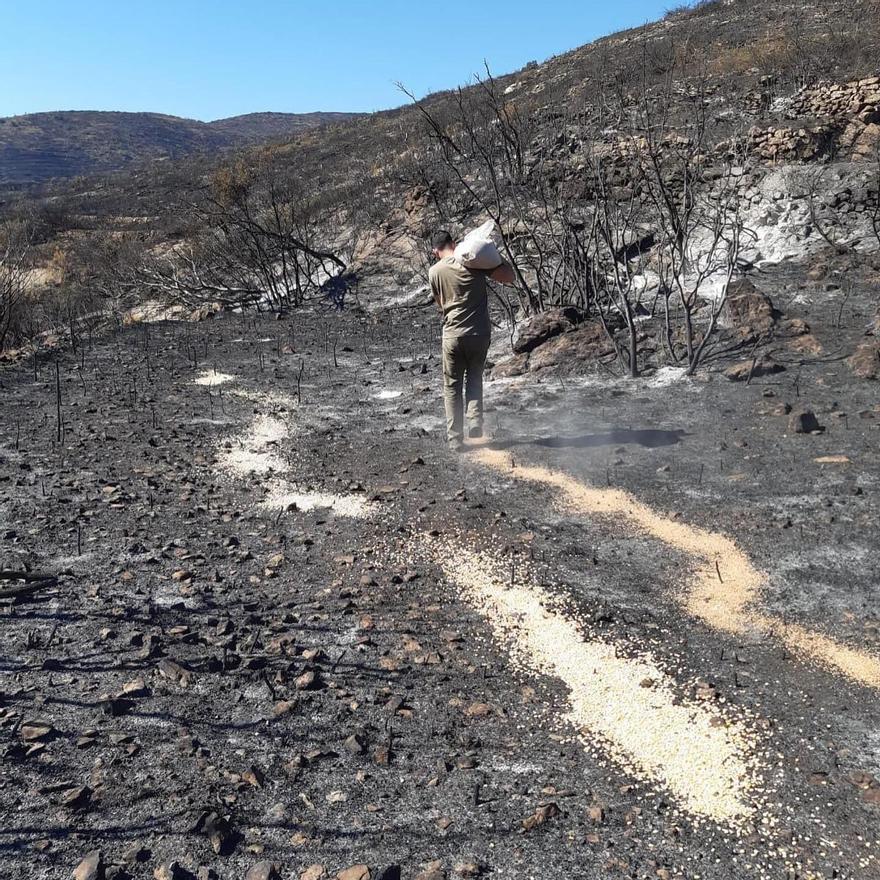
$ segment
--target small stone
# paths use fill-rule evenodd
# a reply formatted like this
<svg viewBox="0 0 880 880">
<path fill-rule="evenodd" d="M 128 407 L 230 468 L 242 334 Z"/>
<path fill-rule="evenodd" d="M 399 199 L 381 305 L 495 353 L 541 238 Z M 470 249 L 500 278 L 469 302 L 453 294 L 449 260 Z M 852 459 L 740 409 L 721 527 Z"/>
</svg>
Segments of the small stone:
<svg viewBox="0 0 880 880">
<path fill-rule="evenodd" d="M 371 874 L 368 866 L 362 864 L 358 864 L 345 869 L 337 873 L 336 880 L 371 880 Z"/>
<path fill-rule="evenodd" d="M 446 880 L 446 874 L 439 859 L 426 864 L 420 872 L 416 876 L 413 880 Z"/>
<path fill-rule="evenodd" d="M 492 711 L 491 706 L 486 703 L 476 702 L 471 704 L 466 708 L 464 713 L 467 717 L 476 718 L 480 718 L 488 716 Z"/>
<path fill-rule="evenodd" d="M 355 733 L 350 736 L 345 740 L 344 747 L 348 752 L 354 755 L 361 755 L 365 753 L 366 749 L 366 741 L 363 735 Z"/>
<path fill-rule="evenodd" d="M 277 867 L 272 861 L 262 861 L 250 867 L 245 876 L 245 880 L 280 880 L 280 875 Z"/>
<path fill-rule="evenodd" d="M 142 864 L 147 862 L 151 859 L 152 853 L 150 849 L 138 843 L 134 843 L 123 852 L 122 858 L 125 864 L 129 865 Z"/>
<path fill-rule="evenodd" d="M 528 832 L 544 824 L 550 819 L 559 815 L 560 811 L 558 805 L 554 803 L 549 803 L 538 807 L 534 814 L 525 818 L 521 823 L 524 831 Z"/>
<path fill-rule="evenodd" d="M 91 803 L 93 791 L 88 785 L 71 789 L 61 799 L 61 805 L 69 809 L 81 811 L 87 810 Z"/>
<path fill-rule="evenodd" d="M 241 775 L 242 780 L 246 782 L 255 788 L 262 788 L 265 782 L 265 775 L 260 769 L 255 766 L 251 766 L 248 770 L 244 771 Z"/>
<path fill-rule="evenodd" d="M 294 682 L 295 686 L 298 690 L 308 690 L 315 689 L 319 684 L 319 678 L 318 673 L 312 670 L 308 670 L 296 678 Z"/>
<path fill-rule="evenodd" d="M 105 876 L 105 867 L 101 850 L 96 850 L 87 854 L 73 871 L 73 880 L 104 880 Z"/>
<path fill-rule="evenodd" d="M 149 692 L 143 678 L 139 676 L 138 677 L 124 684 L 122 688 L 121 694 L 133 698 L 143 697 L 148 696 Z"/>
<path fill-rule="evenodd" d="M 55 730 L 51 723 L 32 721 L 23 723 L 19 729 L 19 733 L 22 739 L 27 742 L 32 742 L 51 738 L 55 734 Z"/>
<path fill-rule="evenodd" d="M 155 880 L 191 880 L 194 876 L 191 872 L 182 867 L 176 860 L 171 860 L 160 865 L 154 870 L 154 875 Z"/>
<path fill-rule="evenodd" d="M 309 866 L 299 875 L 299 880 L 322 880 L 327 876 L 325 866 L 316 863 Z"/>
</svg>

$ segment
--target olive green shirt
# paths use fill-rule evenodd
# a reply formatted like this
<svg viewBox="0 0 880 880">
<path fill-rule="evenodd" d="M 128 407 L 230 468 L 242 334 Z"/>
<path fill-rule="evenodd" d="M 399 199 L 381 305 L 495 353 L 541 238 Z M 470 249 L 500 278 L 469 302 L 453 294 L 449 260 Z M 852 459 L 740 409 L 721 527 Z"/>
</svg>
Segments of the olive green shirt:
<svg viewBox="0 0 880 880">
<path fill-rule="evenodd" d="M 433 265 L 429 272 L 429 280 L 432 292 L 443 313 L 443 336 L 447 338 L 470 336 L 491 337 L 491 326 L 489 314 L 487 278 L 490 272 L 468 269 L 452 257 L 445 257 Z"/>
</svg>

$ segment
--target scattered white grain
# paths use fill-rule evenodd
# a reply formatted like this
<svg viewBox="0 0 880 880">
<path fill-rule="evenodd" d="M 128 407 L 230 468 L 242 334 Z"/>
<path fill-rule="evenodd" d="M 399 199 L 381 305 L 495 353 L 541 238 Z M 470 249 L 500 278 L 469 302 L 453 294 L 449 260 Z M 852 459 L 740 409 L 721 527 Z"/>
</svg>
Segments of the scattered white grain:
<svg viewBox="0 0 880 880">
<path fill-rule="evenodd" d="M 229 374 L 221 373 L 214 371 L 207 371 L 202 373 L 194 380 L 194 384 L 204 386 L 212 387 L 222 385 L 235 380 L 235 377 Z"/>
<path fill-rule="evenodd" d="M 616 762 L 668 789 L 686 810 L 724 824 L 739 825 L 753 813 L 754 737 L 743 724 L 728 718 L 719 723 L 719 713 L 685 697 L 678 686 L 645 653 L 637 659 L 620 657 L 616 645 L 588 636 L 575 621 L 552 609 L 554 599 L 547 591 L 531 582 L 520 568 L 516 585 L 511 586 L 504 561 L 425 537 L 449 579 L 462 590 L 462 596 L 485 615 L 497 639 L 509 647 L 514 662 L 526 671 L 555 676 L 569 688 L 568 709 L 563 719 L 574 727 L 587 745 L 595 745 L 597 736 Z"/>
<path fill-rule="evenodd" d="M 363 496 L 352 494 L 337 494 L 324 492 L 302 491 L 293 484 L 285 481 L 270 484 L 268 493 L 260 506 L 270 510 L 287 510 L 293 508 L 303 511 L 309 511 L 317 509 L 328 509 L 337 515 L 359 519 L 371 518 L 375 508 Z"/>
</svg>

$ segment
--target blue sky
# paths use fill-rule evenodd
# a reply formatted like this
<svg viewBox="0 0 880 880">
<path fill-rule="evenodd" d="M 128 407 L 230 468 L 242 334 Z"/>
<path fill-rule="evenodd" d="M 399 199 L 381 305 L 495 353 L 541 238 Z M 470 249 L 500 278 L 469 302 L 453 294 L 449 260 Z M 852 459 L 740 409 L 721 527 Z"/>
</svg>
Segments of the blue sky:
<svg viewBox="0 0 880 880">
<path fill-rule="evenodd" d="M 494 73 L 510 72 L 534 59 L 539 61 L 618 29 L 638 25 L 661 16 L 676 0 L 593 3 L 574 0 L 480 0 L 468 2 L 426 0 L 318 1 L 297 0 L 0 0 L 0 116 L 51 110 L 83 109 L 153 111 L 208 120 L 255 111 L 376 110 L 404 103 L 394 84 L 399 79 L 418 95 L 464 83 L 488 61 Z"/>
</svg>

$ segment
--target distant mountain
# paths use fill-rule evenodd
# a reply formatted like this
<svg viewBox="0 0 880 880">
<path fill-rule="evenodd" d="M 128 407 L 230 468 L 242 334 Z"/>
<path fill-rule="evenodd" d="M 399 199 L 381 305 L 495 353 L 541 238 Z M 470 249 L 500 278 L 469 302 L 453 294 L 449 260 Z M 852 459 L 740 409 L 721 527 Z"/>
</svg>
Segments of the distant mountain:
<svg viewBox="0 0 880 880">
<path fill-rule="evenodd" d="M 100 171 L 120 170 L 136 162 L 153 159 L 173 159 L 200 152 L 216 152 L 227 148 L 268 141 L 288 139 L 307 129 L 352 118 L 358 114 L 317 112 L 303 114 L 255 113 L 207 122 L 160 114 L 94 111 L 60 111 L 0 118 L 0 185 L 20 185 Z"/>
</svg>

